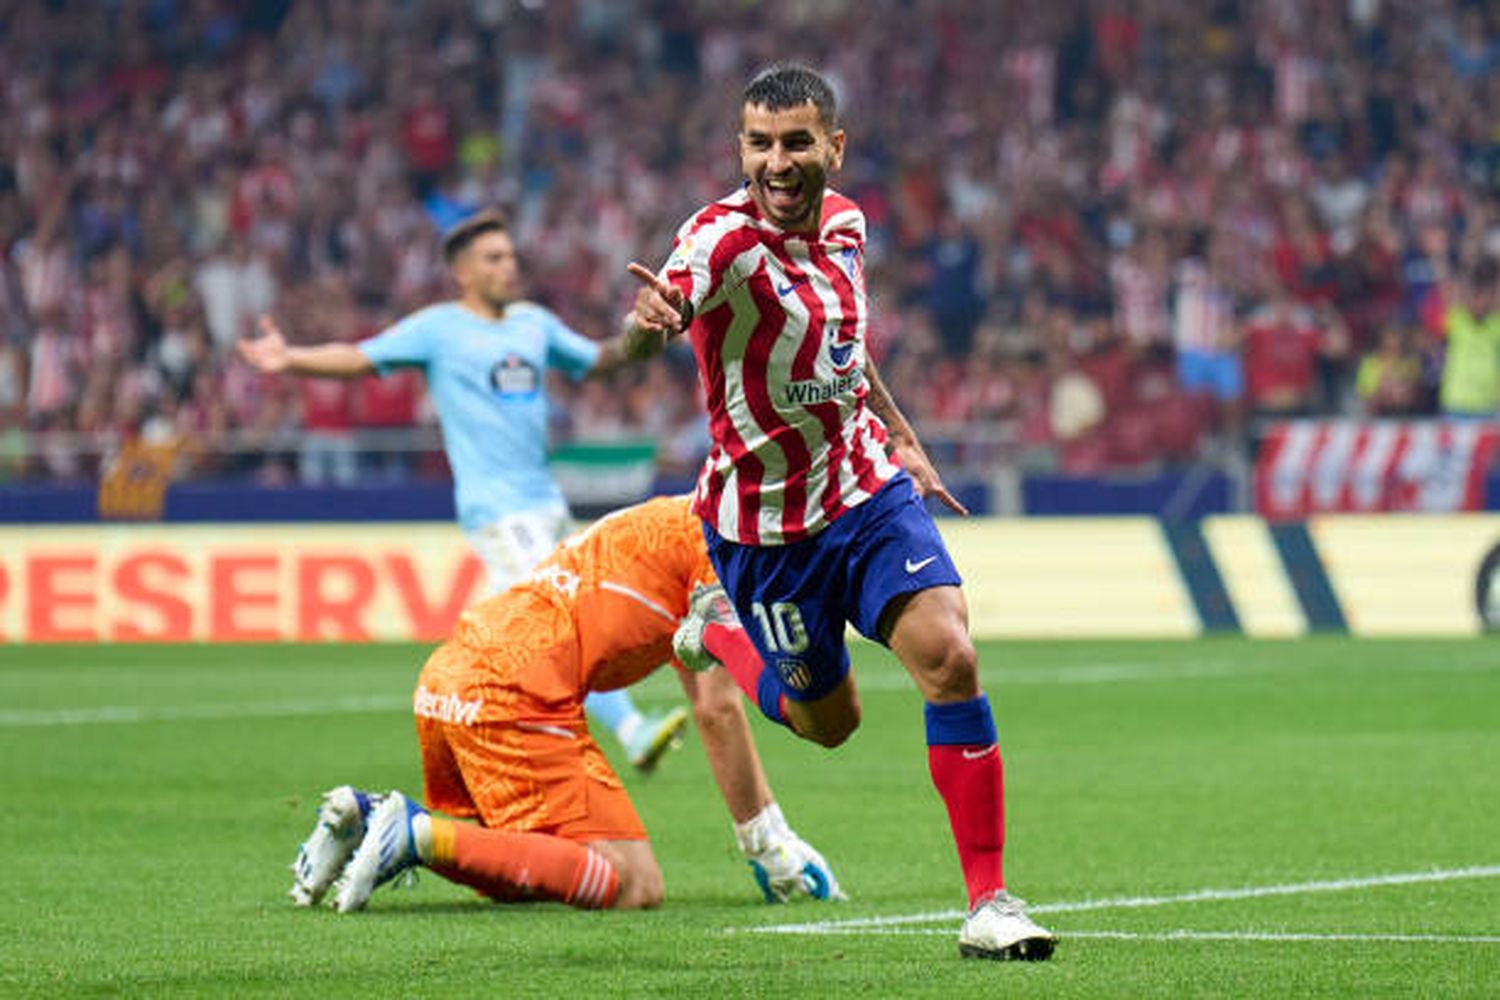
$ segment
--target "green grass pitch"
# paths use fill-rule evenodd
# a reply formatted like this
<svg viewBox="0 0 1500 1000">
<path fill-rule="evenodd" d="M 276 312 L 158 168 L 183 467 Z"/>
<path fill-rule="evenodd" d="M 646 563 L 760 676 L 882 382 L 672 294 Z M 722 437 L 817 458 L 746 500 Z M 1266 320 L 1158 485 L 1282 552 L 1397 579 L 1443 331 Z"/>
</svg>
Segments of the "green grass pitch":
<svg viewBox="0 0 1500 1000">
<path fill-rule="evenodd" d="M 693 739 L 650 778 L 625 775 L 666 875 L 668 902 L 652 913 L 578 913 L 556 905 L 494 906 L 428 873 L 414 890 L 380 889 L 362 915 L 291 907 L 288 866 L 323 789 L 339 782 L 421 791 L 407 699 L 423 646 L 0 647 L 0 841 L 6 870 L 0 900 L 0 996 L 541 996 L 1043 996 L 1493 996 L 1500 991 L 1500 647 L 1491 641 L 1318 640 L 983 644 L 980 652 L 1007 762 L 1010 884 L 1062 938 L 1053 962 L 1028 965 L 960 961 L 955 950 L 962 884 L 941 805 L 927 778 L 920 701 L 887 652 L 864 644 L 854 650 L 866 721 L 848 746 L 825 752 L 757 719 L 756 732 L 772 783 L 792 824 L 832 861 L 851 902 L 764 906 L 733 844 L 728 818 Z M 658 706 L 681 696 L 664 671 L 636 689 L 638 702 Z"/>
</svg>

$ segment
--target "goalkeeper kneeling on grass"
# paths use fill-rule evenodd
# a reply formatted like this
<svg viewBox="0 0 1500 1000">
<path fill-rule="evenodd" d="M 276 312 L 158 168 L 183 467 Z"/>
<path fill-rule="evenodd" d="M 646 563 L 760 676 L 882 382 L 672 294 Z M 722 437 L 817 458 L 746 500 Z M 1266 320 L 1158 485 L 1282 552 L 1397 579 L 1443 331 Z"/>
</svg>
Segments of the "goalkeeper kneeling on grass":
<svg viewBox="0 0 1500 1000">
<path fill-rule="evenodd" d="M 647 908 L 661 904 L 663 879 L 643 826 L 621 782 L 588 731 L 582 703 L 589 691 L 624 688 L 671 660 L 691 703 L 708 760 L 734 822 L 736 838 L 767 901 L 778 902 L 800 894 L 823 900 L 844 898 L 825 859 L 790 828 L 775 802 L 758 758 L 736 683 L 723 669 L 692 673 L 673 658 L 672 639 L 696 589 L 716 586 L 700 526 L 684 497 L 664 497 L 611 514 L 563 543 L 522 582 L 463 613 L 452 637 L 433 653 L 420 673 L 413 703 L 422 758 L 426 809 L 396 790 L 379 796 L 341 785 L 324 795 L 317 825 L 298 853 L 291 896 L 298 905 L 314 905 L 334 887 L 336 910 L 361 910 L 375 888 L 420 865 L 500 901 L 549 900 L 584 908 Z"/>
</svg>

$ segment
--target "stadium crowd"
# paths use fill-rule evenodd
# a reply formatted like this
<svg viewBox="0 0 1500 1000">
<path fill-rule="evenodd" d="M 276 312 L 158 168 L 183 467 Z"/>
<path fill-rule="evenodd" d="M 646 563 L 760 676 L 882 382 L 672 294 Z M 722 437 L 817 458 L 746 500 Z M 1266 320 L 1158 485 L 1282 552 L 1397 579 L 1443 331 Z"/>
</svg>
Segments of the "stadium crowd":
<svg viewBox="0 0 1500 1000">
<path fill-rule="evenodd" d="M 1495 414 L 1499 368 L 1444 380 L 1453 304 L 1500 325 L 1492 260 L 1500 245 L 1500 10 L 1468 0 L 1062 0 L 1042 5 L 965 0 L 353 0 L 243 4 L 222 0 L 41 0 L 0 9 L 0 478 L 89 478 L 94 457 L 132 436 L 191 440 L 195 474 L 349 479 L 362 433 L 430 426 L 420 375 L 343 382 L 266 380 L 233 359 L 232 345 L 268 310 L 309 340 L 365 337 L 408 310 L 449 294 L 435 235 L 484 204 L 510 212 L 531 295 L 594 337 L 613 332 L 635 286 L 624 263 L 663 255 L 686 212 L 732 189 L 733 138 L 721 125 L 751 69 L 781 58 L 805 58 L 828 72 L 859 131 L 836 186 L 861 202 L 870 226 L 865 270 L 876 307 L 871 347 L 892 393 L 946 462 L 1020 461 L 1075 471 L 1142 468 L 1244 446 L 1257 418 L 1298 414 Z M 675 353 L 608 382 L 556 387 L 559 438 L 653 437 L 668 471 L 690 472 L 707 446 L 691 358 Z M 1449 381 L 1481 389 L 1450 398 Z"/>
</svg>

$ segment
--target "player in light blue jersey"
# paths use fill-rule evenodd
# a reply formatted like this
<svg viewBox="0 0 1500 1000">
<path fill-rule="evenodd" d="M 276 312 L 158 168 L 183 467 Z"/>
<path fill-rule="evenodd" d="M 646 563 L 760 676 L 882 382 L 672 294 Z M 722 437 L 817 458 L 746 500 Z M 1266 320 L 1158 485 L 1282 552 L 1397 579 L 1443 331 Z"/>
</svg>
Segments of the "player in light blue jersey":
<svg viewBox="0 0 1500 1000">
<path fill-rule="evenodd" d="M 489 593 L 499 593 L 521 578 L 564 537 L 571 519 L 567 504 L 547 465 L 547 405 L 544 376 L 550 368 L 575 379 L 609 372 L 627 360 L 620 337 L 597 343 L 572 330 L 546 308 L 519 300 L 520 276 L 516 252 L 502 215 L 486 210 L 460 223 L 443 238 L 443 254 L 460 292 L 458 299 L 420 309 L 378 334 L 357 344 L 335 342 L 292 347 L 271 317 L 260 317 L 261 337 L 239 341 L 239 355 L 262 372 L 345 378 L 384 373 L 401 366 L 422 368 L 437 413 L 455 485 L 456 510 L 463 532 L 487 568 Z M 682 707 L 660 716 L 644 716 L 624 691 L 590 694 L 585 708 L 618 736 L 636 767 L 650 770 L 685 727 L 688 713 Z"/>
</svg>

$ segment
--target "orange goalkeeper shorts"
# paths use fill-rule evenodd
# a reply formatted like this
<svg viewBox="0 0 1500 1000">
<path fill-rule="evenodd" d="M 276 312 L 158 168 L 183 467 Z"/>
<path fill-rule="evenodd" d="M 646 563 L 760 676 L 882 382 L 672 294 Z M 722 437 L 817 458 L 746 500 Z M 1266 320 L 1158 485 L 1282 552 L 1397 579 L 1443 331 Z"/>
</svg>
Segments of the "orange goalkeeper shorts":
<svg viewBox="0 0 1500 1000">
<path fill-rule="evenodd" d="M 646 832 L 623 785 L 587 728 L 581 694 L 562 701 L 531 696 L 524 682 L 528 673 L 553 680 L 567 674 L 566 663 L 548 662 L 545 651 L 531 650 L 525 663 L 489 664 L 486 657 L 506 657 L 518 650 L 477 650 L 449 643 L 436 649 L 419 677 L 413 705 L 422 760 L 426 806 L 455 818 L 476 819 L 489 828 L 551 834 L 578 842 L 647 839 Z M 566 648 L 551 653 L 554 660 L 568 656 Z"/>
</svg>

